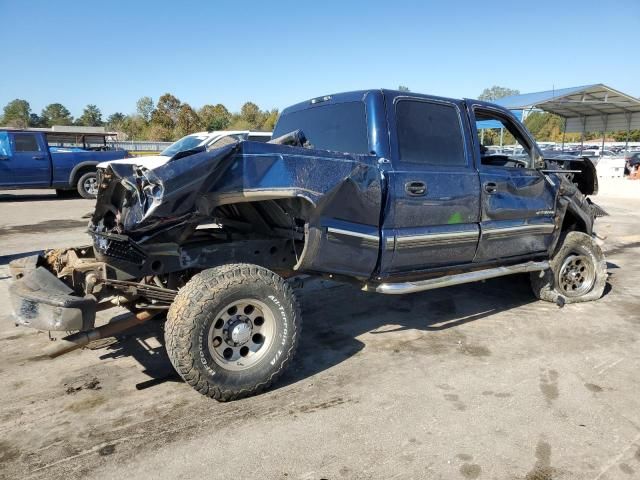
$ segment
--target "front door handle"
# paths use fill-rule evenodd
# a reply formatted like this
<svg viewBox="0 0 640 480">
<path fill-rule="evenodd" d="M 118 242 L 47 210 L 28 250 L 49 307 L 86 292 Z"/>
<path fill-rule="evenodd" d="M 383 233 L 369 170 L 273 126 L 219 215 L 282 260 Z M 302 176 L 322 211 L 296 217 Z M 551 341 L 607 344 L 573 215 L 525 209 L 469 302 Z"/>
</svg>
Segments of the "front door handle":
<svg viewBox="0 0 640 480">
<path fill-rule="evenodd" d="M 497 192 L 497 184 L 493 182 L 488 182 L 484 184 L 484 188 L 485 192 L 489 194 L 493 194 Z"/>
<path fill-rule="evenodd" d="M 427 188 L 425 183 L 420 181 L 412 181 L 405 184 L 405 190 L 409 195 L 416 196 L 421 196 L 426 194 Z"/>
<path fill-rule="evenodd" d="M 35 160 L 41 160 L 45 159 L 45 156 L 40 156 L 36 155 L 32 157 Z"/>
</svg>

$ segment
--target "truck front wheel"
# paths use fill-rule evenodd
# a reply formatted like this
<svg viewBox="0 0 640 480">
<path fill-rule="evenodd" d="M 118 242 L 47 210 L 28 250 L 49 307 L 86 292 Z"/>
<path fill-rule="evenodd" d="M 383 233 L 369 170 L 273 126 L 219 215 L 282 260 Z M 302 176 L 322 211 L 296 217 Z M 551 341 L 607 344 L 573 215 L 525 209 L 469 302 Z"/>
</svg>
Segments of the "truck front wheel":
<svg viewBox="0 0 640 480">
<path fill-rule="evenodd" d="M 284 370 L 294 356 L 301 328 L 301 314 L 293 290 L 281 277 L 263 267 L 247 264 L 234 264 L 208 269 L 194 276 L 179 292 L 169 311 L 165 331 L 165 342 L 170 360 L 181 377 L 198 392 L 221 401 L 234 400 L 258 393 L 269 387 Z"/>
<path fill-rule="evenodd" d="M 98 190 L 97 175 L 95 171 L 85 173 L 79 177 L 77 184 L 77 190 L 81 197 L 88 199 L 92 199 L 96 198 Z"/>
<path fill-rule="evenodd" d="M 551 260 L 549 269 L 543 272 L 531 272 L 531 283 L 533 291 L 537 298 L 551 302 L 557 302 L 560 296 L 565 303 L 573 303 L 584 302 L 599 299 L 604 291 L 607 278 L 607 269 L 606 262 L 603 252 L 594 240 L 586 233 L 570 231 L 561 237 L 558 250 Z"/>
</svg>

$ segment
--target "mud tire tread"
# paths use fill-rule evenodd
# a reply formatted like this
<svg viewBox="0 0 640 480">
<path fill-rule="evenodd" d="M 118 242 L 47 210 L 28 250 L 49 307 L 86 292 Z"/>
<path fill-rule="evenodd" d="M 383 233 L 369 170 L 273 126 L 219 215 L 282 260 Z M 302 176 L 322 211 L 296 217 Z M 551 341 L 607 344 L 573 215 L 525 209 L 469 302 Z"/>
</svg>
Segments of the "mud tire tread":
<svg viewBox="0 0 640 480">
<path fill-rule="evenodd" d="M 293 358 L 297 349 L 302 326 L 300 307 L 292 288 L 278 275 L 268 269 L 252 264 L 229 264 L 202 271 L 193 277 L 179 292 L 169 311 L 165 329 L 165 339 L 168 355 L 172 364 L 181 377 L 196 390 L 202 394 L 220 401 L 231 401 L 260 393 L 272 385 L 287 367 Z M 235 388 L 218 384 L 198 368 L 198 360 L 195 354 L 198 347 L 195 332 L 206 320 L 205 305 L 209 303 L 217 304 L 230 291 L 241 285 L 251 285 L 258 283 L 265 285 L 277 292 L 279 297 L 285 299 L 284 307 L 291 316 L 291 326 L 288 330 L 289 348 L 281 355 L 262 380 L 247 388 Z"/>
</svg>

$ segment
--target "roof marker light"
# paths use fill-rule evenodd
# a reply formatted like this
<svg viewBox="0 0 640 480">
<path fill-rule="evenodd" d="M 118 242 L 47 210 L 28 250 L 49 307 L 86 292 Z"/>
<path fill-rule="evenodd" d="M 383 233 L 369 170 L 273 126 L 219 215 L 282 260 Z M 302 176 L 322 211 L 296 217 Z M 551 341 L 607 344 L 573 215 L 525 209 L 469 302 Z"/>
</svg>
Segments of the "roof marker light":
<svg viewBox="0 0 640 480">
<path fill-rule="evenodd" d="M 310 104 L 315 104 L 331 100 L 332 97 L 330 96 L 325 96 L 317 98 L 311 100 Z"/>
</svg>

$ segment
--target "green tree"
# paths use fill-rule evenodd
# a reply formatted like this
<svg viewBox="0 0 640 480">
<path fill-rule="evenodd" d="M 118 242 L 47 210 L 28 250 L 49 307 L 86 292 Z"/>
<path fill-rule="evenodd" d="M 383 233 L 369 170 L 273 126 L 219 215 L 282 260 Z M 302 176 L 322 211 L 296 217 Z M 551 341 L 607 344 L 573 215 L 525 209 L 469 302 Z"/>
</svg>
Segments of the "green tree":
<svg viewBox="0 0 640 480">
<path fill-rule="evenodd" d="M 19 99 L 15 99 L 7 104 L 4 108 L 4 111 L 1 123 L 7 126 L 19 128 L 27 128 L 30 124 L 30 119 L 31 111 L 29 103 L 25 100 Z"/>
<path fill-rule="evenodd" d="M 157 105 L 151 116 L 151 122 L 152 124 L 161 126 L 169 130 L 174 130 L 177 120 L 181 104 L 180 100 L 174 96 L 168 93 L 166 93 L 159 98 Z"/>
<path fill-rule="evenodd" d="M 228 129 L 233 130 L 252 130 L 253 128 L 251 124 L 247 120 L 243 119 L 240 115 L 233 115 L 231 122 Z"/>
<path fill-rule="evenodd" d="M 563 119 L 556 115 L 544 112 L 533 112 L 525 119 L 524 123 L 537 141 L 559 141 L 562 139 Z"/>
<path fill-rule="evenodd" d="M 197 114 L 189 104 L 183 103 L 179 109 L 176 123 L 175 134 L 176 138 L 180 138 L 200 130 L 200 119 Z"/>
<path fill-rule="evenodd" d="M 48 104 L 41 112 L 41 117 L 45 126 L 62 125 L 73 125 L 73 118 L 70 113 L 68 109 L 59 103 Z"/>
<path fill-rule="evenodd" d="M 151 124 L 146 132 L 145 139 L 149 140 L 160 141 L 170 141 L 174 139 L 173 135 L 173 131 L 162 126 L 158 125 Z"/>
<path fill-rule="evenodd" d="M 494 85 L 493 87 L 489 88 L 485 88 L 478 98 L 479 100 L 488 101 L 493 101 L 508 96 L 521 94 L 519 90 L 517 90 L 508 88 Z"/>
<path fill-rule="evenodd" d="M 212 105 L 206 104 L 198 112 L 201 124 L 207 131 L 222 130 L 227 129 L 231 121 L 231 114 L 223 104 Z"/>
<path fill-rule="evenodd" d="M 261 123 L 262 117 L 262 113 L 259 108 L 255 103 L 251 102 L 246 102 L 241 108 L 240 115 L 240 119 L 245 121 L 249 124 L 251 129 L 257 128 Z"/>
<path fill-rule="evenodd" d="M 269 112 L 266 112 L 266 115 L 260 127 L 261 130 L 268 131 L 273 131 L 274 128 L 279 116 L 279 113 L 277 109 L 273 109 Z"/>
<path fill-rule="evenodd" d="M 108 117 L 106 122 L 106 126 L 109 130 L 113 130 L 117 131 L 122 129 L 122 126 L 126 118 L 125 115 L 119 112 L 115 112 Z"/>
<path fill-rule="evenodd" d="M 102 115 L 100 109 L 96 105 L 92 104 L 88 104 L 84 109 L 82 115 L 78 119 L 78 124 L 85 126 L 103 126 Z"/>
<path fill-rule="evenodd" d="M 129 115 L 124 118 L 121 126 L 121 130 L 125 133 L 128 140 L 140 140 L 144 139 L 145 130 L 147 125 L 143 118 L 138 115 Z"/>
<path fill-rule="evenodd" d="M 410 89 L 407 87 L 403 85 L 399 85 L 398 87 L 398 91 L 406 92 L 410 92 Z"/>
<path fill-rule="evenodd" d="M 32 127 L 44 127 L 47 125 L 45 125 L 43 120 L 40 116 L 35 113 L 31 113 L 29 117 L 29 126 Z"/>
<path fill-rule="evenodd" d="M 136 110 L 139 115 L 147 122 L 151 121 L 151 116 L 154 110 L 154 103 L 152 98 L 148 96 L 142 96 L 136 103 Z"/>
</svg>

